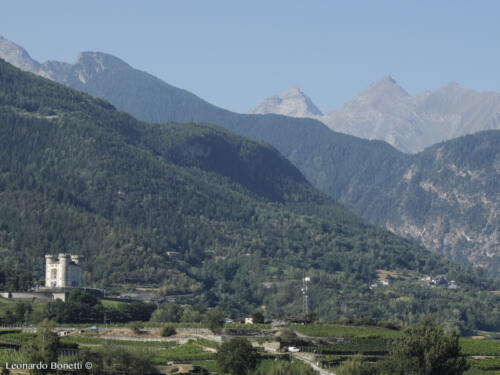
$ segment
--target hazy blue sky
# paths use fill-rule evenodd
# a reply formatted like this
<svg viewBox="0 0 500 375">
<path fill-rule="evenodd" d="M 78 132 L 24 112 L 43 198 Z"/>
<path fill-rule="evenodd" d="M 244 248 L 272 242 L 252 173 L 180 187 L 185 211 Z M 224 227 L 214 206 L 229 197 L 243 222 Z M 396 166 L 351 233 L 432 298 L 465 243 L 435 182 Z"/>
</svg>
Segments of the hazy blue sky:
<svg viewBox="0 0 500 375">
<path fill-rule="evenodd" d="M 26 48 L 32 57 L 42 62 L 49 59 L 72 62 L 79 51 L 88 50 L 107 52 L 121 58 L 135 67 L 157 76 L 169 83 L 188 90 L 219 106 L 244 113 L 266 97 L 280 93 L 294 85 L 299 85 L 323 111 L 340 108 L 343 103 L 359 94 L 365 87 L 385 75 L 390 75 L 411 94 L 433 89 L 452 81 L 480 91 L 500 91 L 500 1 L 406 1 L 351 1 L 254 1 L 217 0 L 139 1 L 87 0 L 77 1 L 43 1 L 3 0 L 0 4 L 0 34 Z"/>
</svg>

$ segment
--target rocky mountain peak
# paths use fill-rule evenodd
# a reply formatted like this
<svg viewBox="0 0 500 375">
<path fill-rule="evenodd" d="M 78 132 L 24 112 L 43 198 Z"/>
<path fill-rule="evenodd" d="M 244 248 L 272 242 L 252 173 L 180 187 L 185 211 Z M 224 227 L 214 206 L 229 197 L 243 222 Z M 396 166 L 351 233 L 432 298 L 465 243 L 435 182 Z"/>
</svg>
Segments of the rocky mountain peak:
<svg viewBox="0 0 500 375">
<path fill-rule="evenodd" d="M 126 67 L 130 68 L 130 66 L 122 60 L 112 55 L 106 53 L 94 51 L 85 51 L 79 53 L 77 57 L 74 65 L 82 65 L 93 66 L 98 70 L 102 70 L 106 68 Z"/>
<path fill-rule="evenodd" d="M 468 90 L 457 83 L 457 82 L 452 81 L 447 84 L 443 86 L 437 88 L 433 93 L 433 94 L 448 95 L 455 95 L 459 94 L 459 95 L 472 90 Z"/>
<path fill-rule="evenodd" d="M 127 68 L 131 67 L 123 61 L 116 57 L 102 52 L 86 51 L 78 54 L 77 58 L 73 66 L 73 74 L 76 75 L 80 82 L 85 83 L 101 72 L 107 69 L 114 69 L 112 70 Z"/>
<path fill-rule="evenodd" d="M 292 87 L 285 91 L 280 97 L 282 98 L 286 98 L 300 96 L 305 96 L 305 94 L 300 90 L 299 86 L 292 86 Z"/>
<path fill-rule="evenodd" d="M 0 35 L 0 57 L 15 66 L 23 70 L 28 71 L 34 73 L 38 73 L 40 68 L 40 64 L 36 61 L 31 58 L 27 51 L 18 45 L 6 39 Z"/>
<path fill-rule="evenodd" d="M 381 96 L 394 98 L 398 97 L 407 98 L 411 96 L 390 76 L 384 76 L 379 80 L 373 83 L 364 90 L 360 95 L 360 97 L 369 97 L 375 99 L 381 97 Z"/>
<path fill-rule="evenodd" d="M 249 111 L 249 113 L 258 114 L 262 114 L 275 113 L 295 117 L 313 117 L 322 115 L 321 111 L 316 106 L 308 96 L 300 90 L 299 86 L 294 86 L 289 89 L 279 96 L 273 96 L 266 99 L 259 105 Z"/>
</svg>

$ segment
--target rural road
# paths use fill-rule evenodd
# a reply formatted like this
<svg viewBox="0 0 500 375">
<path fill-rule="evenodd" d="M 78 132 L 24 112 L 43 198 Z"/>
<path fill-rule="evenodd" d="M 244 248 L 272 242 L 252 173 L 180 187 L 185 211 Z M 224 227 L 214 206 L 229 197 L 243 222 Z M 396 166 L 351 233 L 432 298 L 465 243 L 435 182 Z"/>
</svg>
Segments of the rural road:
<svg viewBox="0 0 500 375">
<path fill-rule="evenodd" d="M 320 375 L 334 375 L 336 374 L 332 372 L 325 369 L 323 369 L 316 365 L 314 355 L 309 353 L 304 353 L 298 352 L 296 353 L 290 353 L 292 356 L 304 362 L 310 366 L 313 370 L 318 371 Z"/>
</svg>

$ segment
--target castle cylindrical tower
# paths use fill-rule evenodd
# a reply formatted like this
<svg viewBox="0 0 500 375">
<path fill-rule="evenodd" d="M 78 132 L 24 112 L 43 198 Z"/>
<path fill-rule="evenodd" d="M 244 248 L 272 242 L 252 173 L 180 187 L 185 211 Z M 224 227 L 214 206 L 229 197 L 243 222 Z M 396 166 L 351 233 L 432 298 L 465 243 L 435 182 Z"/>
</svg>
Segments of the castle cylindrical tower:
<svg viewBox="0 0 500 375">
<path fill-rule="evenodd" d="M 68 272 L 70 261 L 70 254 L 60 253 L 58 256 L 59 260 L 58 279 L 57 287 L 59 287 L 63 288 L 68 286 Z"/>
<path fill-rule="evenodd" d="M 46 264 L 46 271 L 45 286 L 47 287 L 51 287 L 51 278 L 52 272 L 51 272 L 53 264 L 57 263 L 56 262 L 56 256 L 52 254 L 47 254 L 46 256 L 45 254 Z"/>
</svg>

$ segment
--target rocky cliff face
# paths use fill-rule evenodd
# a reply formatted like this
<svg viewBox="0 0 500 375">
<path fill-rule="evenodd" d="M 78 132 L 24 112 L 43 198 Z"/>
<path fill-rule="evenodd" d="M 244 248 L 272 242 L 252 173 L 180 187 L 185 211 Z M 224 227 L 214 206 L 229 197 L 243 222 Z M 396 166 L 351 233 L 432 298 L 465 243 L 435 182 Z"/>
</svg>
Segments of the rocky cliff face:
<svg viewBox="0 0 500 375">
<path fill-rule="evenodd" d="M 500 197 L 497 190 L 500 185 L 500 131 L 490 131 L 460 138 L 434 146 L 415 156 L 402 172 L 401 178 L 394 182 L 393 190 L 400 197 L 393 210 L 393 215 L 385 220 L 381 217 L 381 223 L 394 232 L 407 237 L 416 239 L 429 249 L 442 254 L 447 254 L 456 260 L 473 264 L 485 268 L 498 275 L 500 271 L 500 254 L 499 250 L 500 238 Z"/>
</svg>

